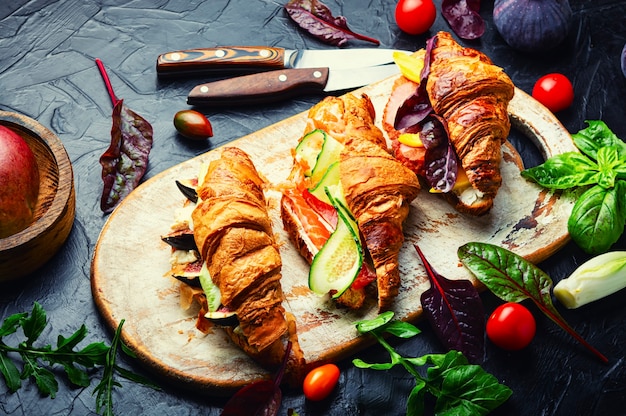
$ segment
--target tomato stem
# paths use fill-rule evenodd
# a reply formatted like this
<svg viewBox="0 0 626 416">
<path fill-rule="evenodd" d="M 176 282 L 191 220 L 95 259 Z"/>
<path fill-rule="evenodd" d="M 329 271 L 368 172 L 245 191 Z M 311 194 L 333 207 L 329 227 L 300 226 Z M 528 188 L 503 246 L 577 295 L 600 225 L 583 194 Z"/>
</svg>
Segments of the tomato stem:
<svg viewBox="0 0 626 416">
<path fill-rule="evenodd" d="M 119 101 L 114 92 L 113 88 L 106 70 L 102 61 L 98 58 L 96 58 L 95 61 L 96 64 L 102 77 L 113 105 L 115 107 Z"/>
</svg>

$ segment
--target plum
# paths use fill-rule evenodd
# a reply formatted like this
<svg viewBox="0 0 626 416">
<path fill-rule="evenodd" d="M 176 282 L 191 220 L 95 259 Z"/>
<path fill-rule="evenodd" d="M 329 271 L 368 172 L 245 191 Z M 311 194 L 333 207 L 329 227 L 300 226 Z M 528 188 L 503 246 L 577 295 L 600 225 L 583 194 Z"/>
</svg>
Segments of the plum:
<svg viewBox="0 0 626 416">
<path fill-rule="evenodd" d="M 24 139 L 14 131 L 0 124 L 0 238 L 5 238 L 21 231 L 29 226 L 33 220 L 39 192 L 39 173 L 36 159 L 32 151 Z"/>
</svg>

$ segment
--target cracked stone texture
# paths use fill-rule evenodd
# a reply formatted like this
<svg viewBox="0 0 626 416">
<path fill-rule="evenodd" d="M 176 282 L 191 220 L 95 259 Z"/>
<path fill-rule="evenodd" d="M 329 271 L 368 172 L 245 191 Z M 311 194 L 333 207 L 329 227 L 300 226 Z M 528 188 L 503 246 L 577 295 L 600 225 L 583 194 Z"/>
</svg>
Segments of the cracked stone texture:
<svg viewBox="0 0 626 416">
<path fill-rule="evenodd" d="M 295 27 L 282 8 L 286 0 L 169 0 L 89 0 L 19 0 L 0 3 L 0 109 L 30 116 L 57 134 L 62 139 L 73 164 L 77 197 L 75 225 L 65 246 L 48 264 L 21 283 L 0 287 L 0 317 L 30 310 L 35 300 L 47 310 L 50 327 L 41 338 L 52 344 L 57 334 L 68 335 L 84 323 L 89 327 L 88 342 L 110 341 L 111 332 L 104 326 L 92 301 L 89 278 L 91 255 L 106 217 L 98 210 L 101 187 L 99 157 L 110 141 L 111 103 L 93 60 L 103 59 L 118 97 L 153 124 L 155 136 L 146 179 L 185 160 L 310 108 L 321 96 L 304 96 L 285 102 L 256 107 L 203 110 L 213 124 L 215 135 L 209 142 L 193 143 L 178 136 L 171 122 L 174 112 L 187 108 L 186 96 L 193 86 L 211 77 L 191 77 L 169 80 L 158 80 L 155 70 L 156 56 L 167 51 L 217 45 L 268 45 L 289 48 L 330 48 Z M 605 366 L 529 304 L 538 322 L 537 337 L 528 349 L 515 353 L 503 352 L 488 342 L 484 368 L 513 389 L 513 396 L 493 415 L 626 415 L 626 366 L 624 360 L 626 310 L 622 292 L 572 312 L 557 305 L 568 322 L 611 361 Z M 484 51 L 509 74 L 518 87 L 530 94 L 535 80 L 549 72 L 562 72 L 572 79 L 576 93 L 574 105 L 557 116 L 571 133 L 585 127 L 584 120 L 603 119 L 618 136 L 626 139 L 626 82 L 620 70 L 620 53 L 626 41 L 626 2 L 614 0 L 571 0 L 574 17 L 568 38 L 556 51 L 542 55 L 521 54 L 508 47 L 496 31 L 491 19 L 492 1 L 483 2 L 481 12 L 488 26 L 482 40 L 461 43 Z M 381 372 L 358 370 L 348 360 L 339 363 L 343 374 L 331 398 L 321 403 L 306 402 L 300 392 L 286 389 L 280 415 L 292 407 L 301 415 L 357 415 L 404 414 L 413 379 L 401 371 Z M 123 386 L 114 391 L 116 415 L 218 415 L 225 399 L 200 397 L 163 382 L 161 392 L 121 380 Z M 394 23 L 395 0 L 348 1 L 326 0 L 334 14 L 346 16 L 352 30 L 380 39 L 382 47 L 417 50 L 436 30 L 450 30 L 440 14 L 429 34 L 414 37 L 401 33 Z M 14 395 L 0 382 L 0 415 L 83 415 L 95 412 L 94 388 L 71 388 L 62 376 L 56 399 L 42 398 L 30 380 Z M 589 257 L 571 243 L 540 266 L 556 281 L 565 277 Z M 413 356 L 442 351 L 429 326 L 421 322 L 422 335 L 395 345 L 403 354 Z M 529 164 L 539 163 L 541 157 L 522 135 L 514 131 L 511 139 Z M 388 361 L 383 349 L 375 346 L 355 355 L 368 361 Z M 501 302 L 488 293 L 482 296 L 488 312 Z M 126 358 L 121 363 L 142 374 L 151 376 Z M 366 47 L 371 45 L 351 40 L 348 47 Z M 626 249 L 624 236 L 613 248 Z"/>
</svg>

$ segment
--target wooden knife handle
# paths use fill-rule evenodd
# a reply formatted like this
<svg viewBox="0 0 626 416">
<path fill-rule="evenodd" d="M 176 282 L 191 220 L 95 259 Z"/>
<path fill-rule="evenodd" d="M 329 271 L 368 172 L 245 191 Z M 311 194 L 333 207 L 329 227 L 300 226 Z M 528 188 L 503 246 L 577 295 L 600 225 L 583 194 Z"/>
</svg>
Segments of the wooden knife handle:
<svg viewBox="0 0 626 416">
<path fill-rule="evenodd" d="M 205 72 L 257 72 L 284 68 L 285 49 L 281 48 L 262 46 L 231 46 L 223 47 L 183 50 L 165 53 L 158 56 L 156 68 L 159 75 L 173 75 L 181 73 Z"/>
<path fill-rule="evenodd" d="M 188 96 L 187 103 L 191 105 L 202 105 L 207 106 L 253 104 L 272 102 L 292 97 L 303 93 L 322 92 L 328 81 L 329 68 L 308 68 L 304 69 L 288 69 L 265 72 L 241 76 L 199 85 L 192 89 Z"/>
</svg>

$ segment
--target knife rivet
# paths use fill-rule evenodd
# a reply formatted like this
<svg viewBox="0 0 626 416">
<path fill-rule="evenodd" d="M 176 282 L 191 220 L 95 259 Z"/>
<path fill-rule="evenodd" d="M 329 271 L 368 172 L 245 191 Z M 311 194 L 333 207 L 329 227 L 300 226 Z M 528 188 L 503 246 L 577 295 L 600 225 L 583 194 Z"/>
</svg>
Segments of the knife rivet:
<svg viewBox="0 0 626 416">
<path fill-rule="evenodd" d="M 220 49 L 215 51 L 215 56 L 219 58 L 224 57 L 226 54 L 227 53 L 223 50 Z"/>
<path fill-rule="evenodd" d="M 278 76 L 278 80 L 282 82 L 285 82 L 287 79 L 287 75 L 283 74 L 281 74 Z"/>
<path fill-rule="evenodd" d="M 322 77 L 322 73 L 319 71 L 315 71 L 314 70 L 313 75 L 316 78 L 320 78 Z"/>
<path fill-rule="evenodd" d="M 264 50 L 260 50 L 259 53 L 260 56 L 266 58 L 270 56 L 270 51 L 266 49 L 262 49 Z"/>
<path fill-rule="evenodd" d="M 200 90 L 203 93 L 207 93 L 209 90 L 210 89 L 206 86 L 202 86 L 201 85 Z"/>
<path fill-rule="evenodd" d="M 170 57 L 172 61 L 177 61 L 181 59 L 181 55 L 178 53 L 172 53 Z"/>
</svg>

